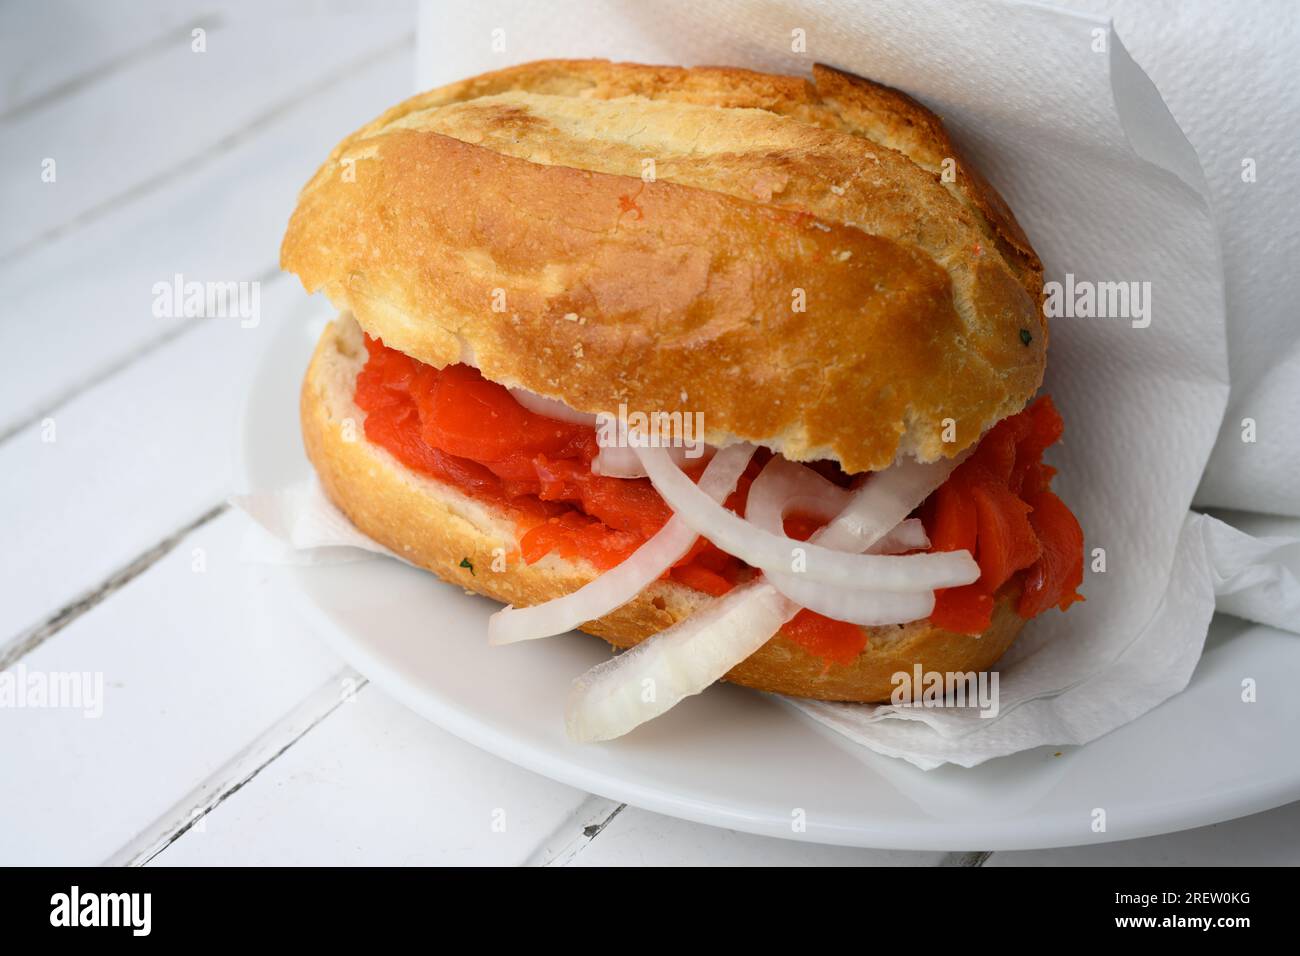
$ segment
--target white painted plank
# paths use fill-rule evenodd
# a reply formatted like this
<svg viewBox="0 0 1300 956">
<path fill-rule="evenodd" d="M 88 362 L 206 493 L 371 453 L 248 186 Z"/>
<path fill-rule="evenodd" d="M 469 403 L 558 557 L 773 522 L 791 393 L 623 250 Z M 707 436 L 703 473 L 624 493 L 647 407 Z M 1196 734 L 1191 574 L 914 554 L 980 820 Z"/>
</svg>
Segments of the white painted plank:
<svg viewBox="0 0 1300 956">
<path fill-rule="evenodd" d="M 176 0 L 124 3 L 89 3 L 84 0 L 44 0 L 38 3 L 15 2 L 0 4 L 0 119 L 18 111 L 24 111 L 95 82 L 103 76 L 188 35 L 190 21 L 211 16 L 219 5 L 211 0 Z"/>
<path fill-rule="evenodd" d="M 300 188 L 335 141 L 406 93 L 410 77 L 407 56 L 382 57 L 363 70 L 343 75 L 251 138 L 236 145 L 184 178 L 178 179 L 14 263 L 0 267 L 1 310 L 0 353 L 13 357 L 0 380 L 0 435 L 39 416 L 89 380 L 107 374 L 165 335 L 174 334 L 188 320 L 153 316 L 153 285 L 179 274 L 196 281 L 251 281 L 277 269 L 279 242 Z"/>
<path fill-rule="evenodd" d="M 576 853 L 557 862 L 571 866 L 933 866 L 945 862 L 945 854 L 934 852 L 917 852 L 847 848 L 757 836 L 680 820 L 628 806 L 615 816 Z"/>
<path fill-rule="evenodd" d="M 1139 840 L 1066 848 L 1033 851 L 999 852 L 992 855 L 985 866 L 1300 866 L 1300 802 L 1284 807 L 1225 823 Z"/>
<path fill-rule="evenodd" d="M 340 662 L 270 596 L 269 570 L 237 561 L 245 523 L 242 516 L 229 512 L 193 532 L 165 557 L 104 602 L 25 656 L 19 663 L 27 674 L 102 673 L 102 717 L 88 719 L 81 710 L 7 706 L 0 711 L 0 864 L 99 864 L 340 668 Z M 203 548 L 204 571 L 195 572 L 196 548 Z"/>
<path fill-rule="evenodd" d="M 366 16 L 250 17 L 239 19 L 223 16 L 203 20 L 204 37 L 194 41 L 187 35 L 173 36 L 173 43 L 48 103 L 0 120 L 7 147 L 0 155 L 0 205 L 7 211 L 0 223 L 0 261 L 7 260 L 41 239 L 103 210 L 114 200 L 156 187 L 158 182 L 187 172 L 242 131 L 269 123 L 293 104 L 312 94 L 323 80 L 400 43 L 414 29 L 411 11 Z M 55 160 L 55 181 L 42 176 L 47 158 Z"/>
<path fill-rule="evenodd" d="M 374 686 L 367 685 L 256 777 L 206 815 L 202 828 L 191 828 L 152 861 L 164 865 L 510 865 L 521 863 L 582 805 L 587 795 L 513 766 L 460 741 L 402 707 Z"/>
<path fill-rule="evenodd" d="M 86 392 L 52 414 L 47 424 L 28 427 L 0 446 L 0 500 L 5 501 L 5 545 L 0 583 L 0 646 L 14 635 L 33 627 L 81 593 L 92 588 L 154 544 L 225 499 L 234 487 L 232 455 L 235 445 L 237 418 L 262 336 L 295 307 L 301 317 L 301 290 L 286 276 L 263 287 L 266 326 L 244 330 L 236 321 L 213 319 L 140 360 L 123 373 Z M 298 369 L 286 369 L 287 376 L 297 377 Z"/>
</svg>

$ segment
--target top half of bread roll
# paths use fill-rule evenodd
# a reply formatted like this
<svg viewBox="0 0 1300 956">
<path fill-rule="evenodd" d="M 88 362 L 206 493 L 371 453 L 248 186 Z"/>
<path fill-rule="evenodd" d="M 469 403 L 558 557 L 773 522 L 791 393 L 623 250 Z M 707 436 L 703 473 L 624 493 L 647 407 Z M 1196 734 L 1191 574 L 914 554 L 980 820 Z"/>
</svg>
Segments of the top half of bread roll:
<svg viewBox="0 0 1300 956">
<path fill-rule="evenodd" d="M 367 333 L 434 367 L 468 360 L 493 381 L 555 398 L 580 411 L 701 412 L 705 439 L 716 446 L 745 439 L 797 460 L 834 459 L 849 473 L 885 468 L 902 453 L 927 461 L 959 453 L 992 424 L 1022 407 L 1042 383 L 1047 337 L 1041 310 L 1042 268 L 1019 224 L 996 192 L 959 155 L 938 118 L 903 93 L 827 67 L 815 66 L 811 80 L 723 68 L 684 69 L 593 61 L 542 61 L 487 74 L 413 97 L 342 141 L 303 190 L 282 245 L 282 266 L 356 316 Z"/>
</svg>

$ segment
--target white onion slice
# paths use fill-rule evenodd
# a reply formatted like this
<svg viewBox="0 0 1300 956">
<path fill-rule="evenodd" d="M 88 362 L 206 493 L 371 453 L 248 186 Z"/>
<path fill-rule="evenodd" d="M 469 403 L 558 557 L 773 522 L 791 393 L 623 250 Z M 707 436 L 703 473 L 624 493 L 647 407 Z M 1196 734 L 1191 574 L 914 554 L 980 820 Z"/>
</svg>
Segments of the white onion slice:
<svg viewBox="0 0 1300 956">
<path fill-rule="evenodd" d="M 784 597 L 765 579 L 736 588 L 680 623 L 648 639 L 631 650 L 592 669 L 574 682 L 566 710 L 566 724 L 570 737 L 582 741 L 610 740 L 665 712 L 684 697 L 699 692 L 756 651 L 798 611 L 798 606 Z M 944 481 L 960 459 L 925 465 L 907 461 L 873 476 L 855 492 L 844 510 L 810 539 L 825 547 L 864 550 L 880 540 Z M 642 701 L 643 693 L 653 687 L 655 701 Z"/>
<path fill-rule="evenodd" d="M 841 588 L 810 579 L 805 575 L 771 569 L 764 572 L 775 588 L 796 604 L 831 618 L 868 627 L 878 627 L 882 624 L 901 624 L 929 617 L 935 608 L 935 593 L 928 591 L 894 593 L 855 588 Z M 853 494 L 806 467 L 780 457 L 769 461 L 750 487 L 745 519 L 770 533 L 783 533 L 785 518 L 793 511 L 804 511 L 827 523 L 843 510 Z M 908 518 L 866 550 L 873 555 L 926 548 L 931 544 L 923 526 L 916 518 Z"/>
<path fill-rule="evenodd" d="M 758 580 L 733 589 L 681 622 L 657 634 L 616 657 L 599 664 L 574 681 L 566 707 L 566 728 L 569 736 L 580 743 L 614 739 L 670 709 L 686 697 L 701 692 L 759 649 L 799 608 L 779 594 L 768 582 Z"/>
<path fill-rule="evenodd" d="M 812 469 L 775 455 L 763 468 L 751 486 L 747 500 L 745 519 L 764 531 L 784 537 L 784 519 L 793 511 L 802 511 L 828 522 L 843 510 L 853 496 L 852 491 L 841 488 Z"/>
<path fill-rule="evenodd" d="M 831 586 L 807 579 L 804 575 L 787 573 L 765 572 L 770 583 L 786 597 L 799 606 L 833 619 L 863 626 L 877 626 L 902 624 L 926 618 L 933 612 L 935 601 L 934 591 L 896 592 L 861 590 Z"/>
<path fill-rule="evenodd" d="M 536 414 L 549 418 L 569 423 L 596 426 L 598 417 L 594 414 L 581 412 L 571 408 L 561 401 L 536 394 L 520 388 L 509 388 L 510 395 L 524 408 Z"/>
<path fill-rule="evenodd" d="M 880 472 L 874 473 L 855 491 L 847 506 L 825 527 L 812 537 L 811 541 L 824 547 L 842 551 L 864 551 L 901 523 L 903 519 L 926 500 L 972 452 L 973 447 L 953 458 L 924 464 L 911 459 L 905 459 Z"/>
<path fill-rule="evenodd" d="M 621 478 L 637 478 L 646 477 L 645 471 L 633 449 L 626 446 L 601 446 L 599 452 L 592 462 L 591 469 L 593 474 Z"/>
<path fill-rule="evenodd" d="M 760 528 L 775 534 L 783 532 L 785 518 L 794 511 L 802 511 L 829 523 L 844 511 L 850 500 L 856 500 L 861 493 L 841 488 L 808 467 L 775 456 L 765 466 L 753 483 L 748 494 L 745 518 Z M 869 553 L 892 554 L 928 548 L 930 543 L 921 520 L 909 518 L 900 522 L 883 537 L 865 550 Z M 873 492 L 871 497 L 879 499 L 879 492 Z"/>
<path fill-rule="evenodd" d="M 931 543 L 920 519 L 909 518 L 899 524 L 869 548 L 867 553 L 896 554 L 929 548 Z"/>
<path fill-rule="evenodd" d="M 806 575 L 770 569 L 764 572 L 769 581 L 784 595 L 797 604 L 833 619 L 865 626 L 901 624 L 927 617 L 934 611 L 933 591 L 895 593 L 834 586 L 808 579 Z M 777 457 L 768 462 L 751 487 L 745 517 L 761 529 L 776 534 L 783 533 L 784 520 L 792 511 L 802 511 L 824 521 L 830 521 L 843 510 L 853 493 L 839 487 L 808 467 Z M 908 518 L 868 548 L 868 552 L 880 554 L 926 547 L 929 543 L 921 522 Z"/>
<path fill-rule="evenodd" d="M 655 488 L 679 517 L 721 549 L 764 571 L 790 571 L 797 548 L 804 556 L 802 576 L 810 580 L 841 586 L 887 591 L 921 591 L 965 585 L 978 580 L 979 568 L 968 551 L 938 552 L 902 556 L 846 553 L 850 547 L 869 546 L 899 523 L 907 512 L 887 522 L 881 515 L 913 497 L 898 481 L 884 482 L 881 491 L 868 498 L 870 507 L 856 507 L 856 497 L 824 532 L 847 542 L 837 550 L 821 542 L 820 533 L 808 542 L 802 542 L 758 528 L 710 499 L 676 466 L 662 448 L 635 448 Z M 863 490 L 870 490 L 890 469 L 868 480 Z"/>
<path fill-rule="evenodd" d="M 488 627 L 489 644 L 499 645 L 564 633 L 586 622 L 599 618 L 632 600 L 691 549 L 698 534 L 677 517 L 672 517 L 660 530 L 620 564 L 568 595 L 524 609 L 508 607 L 491 615 Z M 711 500 L 724 501 L 734 489 L 755 451 L 751 445 L 733 445 L 717 453 L 701 475 L 699 486 Z"/>
</svg>

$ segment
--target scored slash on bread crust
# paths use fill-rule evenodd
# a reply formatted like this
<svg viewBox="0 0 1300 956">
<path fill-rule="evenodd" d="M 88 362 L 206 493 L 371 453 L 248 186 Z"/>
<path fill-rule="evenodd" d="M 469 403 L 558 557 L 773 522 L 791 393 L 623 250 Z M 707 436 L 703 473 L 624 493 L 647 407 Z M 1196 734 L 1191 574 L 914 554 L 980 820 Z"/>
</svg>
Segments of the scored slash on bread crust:
<svg viewBox="0 0 1300 956">
<path fill-rule="evenodd" d="M 327 327 L 316 348 L 301 391 L 301 422 L 306 450 L 329 497 L 360 530 L 405 559 L 459 586 L 518 607 L 535 604 L 570 593 L 600 574 L 592 564 L 565 560 L 552 554 L 529 566 L 517 554 L 516 530 L 509 515 L 446 484 L 409 470 L 388 452 L 364 439 L 365 413 L 354 403 L 355 378 L 367 359 L 360 326 L 346 314 Z M 1009 647 L 1024 623 L 1014 611 L 1014 593 L 1001 593 L 991 627 L 978 638 L 936 629 L 926 622 L 867 629 L 868 645 L 851 665 L 828 665 L 779 633 L 726 676 L 727 680 L 753 688 L 801 697 L 861 702 L 889 700 L 896 672 L 912 673 L 914 665 L 940 673 L 988 670 Z M 631 646 L 685 618 L 712 598 L 675 582 L 658 581 L 620 609 L 582 628 L 618 647 Z M 509 555 L 506 571 L 491 571 L 497 548 Z M 461 565 L 467 558 L 475 573 Z M 352 441 L 345 426 L 351 420 Z"/>
<path fill-rule="evenodd" d="M 957 153 L 937 117 L 902 93 L 826 67 L 815 67 L 812 81 L 724 68 L 683 69 L 592 61 L 543 61 L 481 76 L 413 97 L 341 143 L 304 189 L 282 246 L 282 264 L 391 346 L 435 367 L 470 360 L 491 380 L 558 399 L 581 411 L 701 412 L 707 442 L 753 441 L 799 461 L 833 457 L 850 473 L 886 468 L 901 452 L 927 461 L 955 454 L 976 441 L 985 428 L 1022 408 L 1042 382 L 1047 336 L 1041 311 L 1042 267 L 1002 199 Z M 946 158 L 956 161 L 956 181 L 945 183 L 938 174 Z M 944 442 L 944 419 L 955 421 L 956 441 Z M 793 310 L 797 289 L 806 297 L 806 312 Z M 654 160 L 653 181 L 644 181 L 645 160 Z"/>
</svg>

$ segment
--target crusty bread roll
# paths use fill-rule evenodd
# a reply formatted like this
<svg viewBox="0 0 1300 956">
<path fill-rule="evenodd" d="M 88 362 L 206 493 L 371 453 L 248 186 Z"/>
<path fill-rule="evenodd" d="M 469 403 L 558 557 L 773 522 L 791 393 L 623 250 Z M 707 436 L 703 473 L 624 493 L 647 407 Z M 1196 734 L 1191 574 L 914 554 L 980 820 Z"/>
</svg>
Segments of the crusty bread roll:
<svg viewBox="0 0 1300 956">
<path fill-rule="evenodd" d="M 901 93 L 826 67 L 814 67 L 812 80 L 717 68 L 681 69 L 590 61 L 546 61 L 488 74 L 413 97 L 343 141 L 304 189 L 282 245 L 282 264 L 389 345 L 435 367 L 470 360 L 493 382 L 529 389 L 585 412 L 633 409 L 703 413 L 705 440 L 719 446 L 741 439 L 767 446 L 794 460 L 835 459 L 850 473 L 887 468 L 901 452 L 928 462 L 966 449 L 988 426 L 1021 409 L 1041 384 L 1047 342 L 1040 263 L 1004 202 L 956 152 L 938 118 Z"/>
<path fill-rule="evenodd" d="M 456 585 L 517 606 L 536 604 L 573 591 L 599 574 L 592 564 L 568 561 L 552 554 L 529 566 L 513 555 L 502 572 L 492 571 L 496 548 L 508 555 L 518 550 L 513 522 L 505 515 L 450 486 L 409 470 L 387 451 L 364 438 L 365 413 L 353 403 L 356 376 L 367 358 L 360 326 L 346 314 L 327 327 L 315 351 L 301 392 L 301 418 L 305 447 L 328 495 L 359 529 L 403 557 Z M 991 627 L 978 638 L 932 628 L 928 622 L 868 629 L 868 646 L 851 665 L 827 664 L 779 634 L 727 675 L 727 680 L 758 689 L 803 697 L 852 701 L 887 701 L 894 688 L 890 678 L 919 664 L 925 671 L 962 672 L 986 670 L 1006 651 L 1024 623 L 1014 610 L 1014 592 L 1001 593 Z M 686 617 L 711 598 L 674 582 L 660 580 L 618 611 L 582 627 L 619 647 L 629 647 Z M 467 557 L 474 571 L 461 565 Z"/>
</svg>

